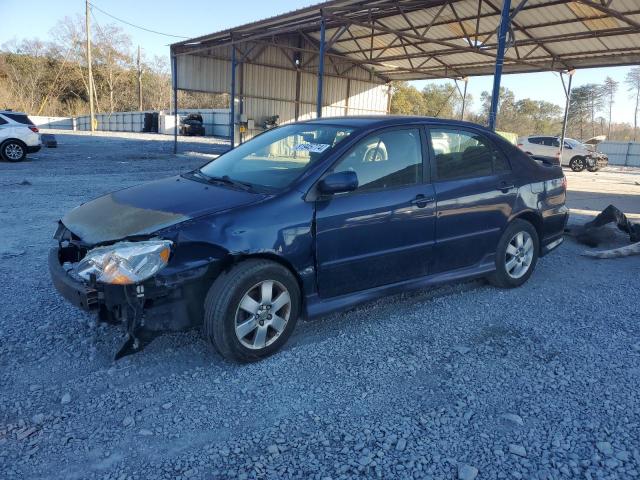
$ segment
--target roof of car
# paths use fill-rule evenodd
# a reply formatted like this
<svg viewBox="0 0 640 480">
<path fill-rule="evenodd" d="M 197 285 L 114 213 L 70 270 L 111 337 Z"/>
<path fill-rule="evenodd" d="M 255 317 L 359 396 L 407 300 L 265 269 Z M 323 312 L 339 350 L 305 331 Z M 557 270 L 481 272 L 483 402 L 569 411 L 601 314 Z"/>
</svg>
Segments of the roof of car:
<svg viewBox="0 0 640 480">
<path fill-rule="evenodd" d="M 323 117 L 319 119 L 312 119 L 299 123 L 306 123 L 336 125 L 355 128 L 388 126 L 401 124 L 428 123 L 434 123 L 451 126 L 466 126 L 479 127 L 486 130 L 486 127 L 475 123 L 458 120 L 447 119 L 423 116 L 387 115 L 373 115 L 369 116 L 351 116 L 329 117 Z"/>
</svg>

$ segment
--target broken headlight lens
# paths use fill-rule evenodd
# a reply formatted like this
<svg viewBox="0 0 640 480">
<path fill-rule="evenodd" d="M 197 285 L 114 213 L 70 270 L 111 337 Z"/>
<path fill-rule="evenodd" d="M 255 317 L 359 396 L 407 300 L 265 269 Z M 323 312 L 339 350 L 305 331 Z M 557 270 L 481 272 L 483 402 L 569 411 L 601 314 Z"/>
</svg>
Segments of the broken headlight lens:
<svg viewBox="0 0 640 480">
<path fill-rule="evenodd" d="M 136 242 L 120 242 L 110 246 L 100 247 L 90 250 L 87 254 L 75 267 L 75 274 L 88 281 L 93 273 L 98 282 L 124 285 L 137 283 L 147 279 L 155 274 L 167 265 L 171 251 L 172 242 L 167 240 L 152 240 Z"/>
</svg>

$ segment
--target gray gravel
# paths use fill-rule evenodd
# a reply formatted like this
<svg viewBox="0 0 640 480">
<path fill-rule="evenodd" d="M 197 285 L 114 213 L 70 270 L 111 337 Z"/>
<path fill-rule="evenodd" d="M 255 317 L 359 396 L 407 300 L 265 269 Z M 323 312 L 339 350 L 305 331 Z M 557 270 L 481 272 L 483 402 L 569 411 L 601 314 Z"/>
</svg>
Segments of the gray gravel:
<svg viewBox="0 0 640 480">
<path fill-rule="evenodd" d="M 45 150 L 23 164 L 0 164 L 0 466 L 5 479 L 288 478 L 435 478 L 617 479 L 640 477 L 640 256 L 601 262 L 579 256 L 580 248 L 569 240 L 559 251 L 541 260 L 532 279 L 520 289 L 505 292 L 476 281 L 397 296 L 347 312 L 300 324 L 284 351 L 260 363 L 242 366 L 222 361 L 195 332 L 162 336 L 143 352 L 114 363 L 111 359 L 123 336 L 117 328 L 97 326 L 92 318 L 64 302 L 53 290 L 45 263 L 56 221 L 67 209 L 100 194 L 202 164 L 202 156 L 168 156 L 169 142 L 100 137 L 95 143 L 87 136 L 59 135 L 59 149 Z"/>
</svg>

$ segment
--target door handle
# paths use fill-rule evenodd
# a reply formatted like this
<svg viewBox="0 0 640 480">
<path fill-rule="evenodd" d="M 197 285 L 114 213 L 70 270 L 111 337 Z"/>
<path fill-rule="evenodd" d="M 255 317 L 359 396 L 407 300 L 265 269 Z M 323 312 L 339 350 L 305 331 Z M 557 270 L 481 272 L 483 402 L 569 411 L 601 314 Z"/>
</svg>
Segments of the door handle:
<svg viewBox="0 0 640 480">
<path fill-rule="evenodd" d="M 415 205 L 419 208 L 423 208 L 429 204 L 435 202 L 435 197 L 426 197 L 428 196 L 422 194 L 418 194 L 410 203 L 413 205 Z"/>
<path fill-rule="evenodd" d="M 500 181 L 499 190 L 500 190 L 504 193 L 508 193 L 508 191 L 515 188 L 515 184 L 506 181 L 502 181 L 501 183 Z"/>
</svg>

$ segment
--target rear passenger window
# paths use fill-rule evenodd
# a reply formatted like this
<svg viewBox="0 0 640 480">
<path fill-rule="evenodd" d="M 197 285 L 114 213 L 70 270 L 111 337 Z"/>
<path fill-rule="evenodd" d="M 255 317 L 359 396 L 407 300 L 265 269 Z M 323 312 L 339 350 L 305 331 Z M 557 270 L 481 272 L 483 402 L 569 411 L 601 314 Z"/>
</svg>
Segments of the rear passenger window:
<svg viewBox="0 0 640 480">
<path fill-rule="evenodd" d="M 28 118 L 28 116 L 24 114 L 8 113 L 4 113 L 4 115 L 12 120 L 13 120 L 19 123 L 27 125 L 34 125 L 32 121 Z"/>
<path fill-rule="evenodd" d="M 434 152 L 437 175 L 438 180 L 449 180 L 458 178 L 477 177 L 492 175 L 494 171 L 498 172 L 510 169 L 508 162 L 501 152 L 497 151 L 485 137 L 476 133 L 461 130 L 447 129 L 430 129 L 432 147 Z"/>
<path fill-rule="evenodd" d="M 417 184 L 422 180 L 422 159 L 420 134 L 418 129 L 398 129 L 370 136 L 360 142 L 338 162 L 333 172 L 353 171 L 357 174 L 359 183 L 358 191 L 364 191 L 394 188 Z"/>
<path fill-rule="evenodd" d="M 553 147 L 559 147 L 559 141 L 557 138 L 551 137 L 544 137 L 543 140 L 543 145 Z"/>
</svg>

